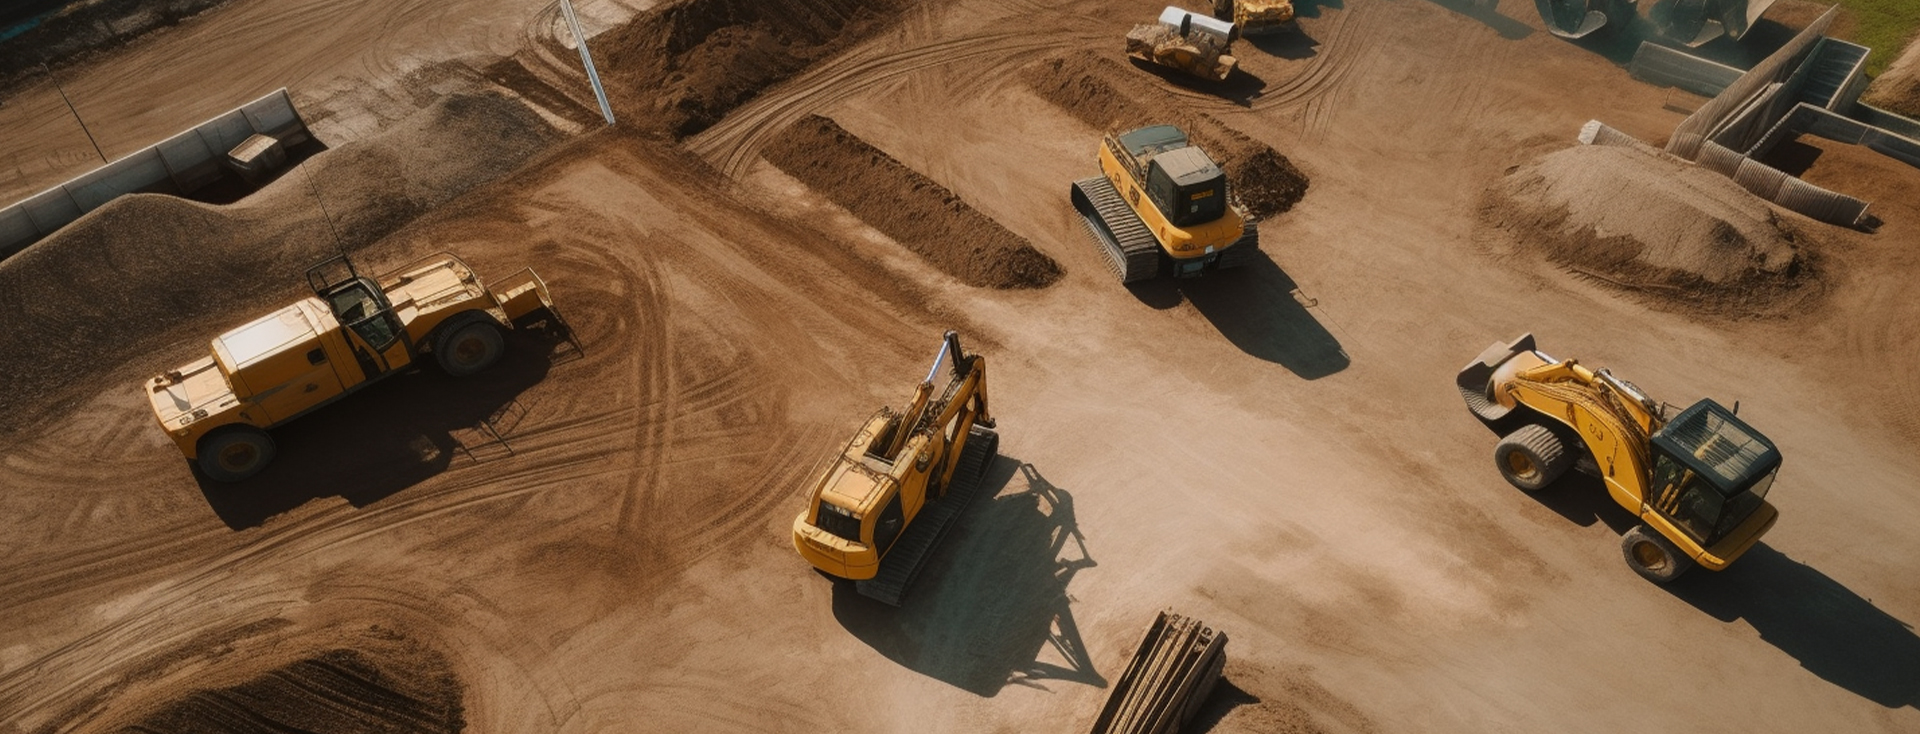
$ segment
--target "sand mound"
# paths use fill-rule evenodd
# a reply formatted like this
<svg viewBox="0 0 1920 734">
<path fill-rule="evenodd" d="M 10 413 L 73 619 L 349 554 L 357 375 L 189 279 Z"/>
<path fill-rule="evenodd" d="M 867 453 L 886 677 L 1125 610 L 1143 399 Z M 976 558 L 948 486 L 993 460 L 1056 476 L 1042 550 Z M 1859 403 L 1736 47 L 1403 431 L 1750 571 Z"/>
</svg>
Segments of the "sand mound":
<svg viewBox="0 0 1920 734">
<path fill-rule="evenodd" d="M 1872 82 L 1865 95 L 1866 101 L 1893 112 L 1911 117 L 1920 118 L 1920 37 L 1916 37 L 1889 68 Z"/>
<path fill-rule="evenodd" d="M 304 268 L 340 250 L 359 251 L 459 193 L 509 172 L 559 137 L 542 119 L 511 98 L 490 92 L 452 95 L 372 139 L 323 152 L 253 196 L 229 206 L 214 206 L 162 195 L 138 194 L 119 198 L 0 263 L 0 311 L 11 315 L 0 327 L 0 373 L 9 376 L 8 390 L 0 391 L 0 412 L 63 400 L 78 374 L 98 374 L 129 363 L 155 373 L 173 365 L 151 352 L 178 338 L 208 339 L 302 292 Z M 321 201 L 333 224 L 322 217 Z"/>
<path fill-rule="evenodd" d="M 459 732 L 465 727 L 460 684 L 441 655 L 422 650 L 404 658 L 387 655 L 378 660 L 363 651 L 343 648 L 330 650 L 289 664 L 235 686 L 192 692 L 122 731 L 165 733 L 221 731 L 298 731 L 316 734 L 379 732 Z"/>
<path fill-rule="evenodd" d="M 1779 217 L 1773 209 L 1726 178 L 1674 159 L 1623 147 L 1578 146 L 1549 154 L 1515 169 L 1491 190 L 1483 214 L 1487 223 L 1510 234 L 1521 249 L 1535 251 L 1572 271 L 1618 286 L 1726 314 L 1772 314 L 1799 303 L 1817 280 L 1809 262 L 1811 241 Z"/>
<path fill-rule="evenodd" d="M 609 92 L 624 119 L 649 120 L 680 138 L 697 134 L 761 91 L 881 28 L 912 0 L 687 0 L 641 16 L 627 25 L 605 33 L 595 49 L 606 48 Z"/>
<path fill-rule="evenodd" d="M 1059 280 L 1062 268 L 1028 242 L 970 206 L 951 191 L 898 161 L 826 118 L 811 114 L 777 138 L 763 153 L 767 160 L 928 260 L 937 267 L 969 285 L 996 288 L 1040 288 Z"/>
<path fill-rule="evenodd" d="M 1277 150 L 1228 127 L 1207 114 L 1189 111 L 1190 106 L 1175 96 L 1156 90 L 1139 97 L 1122 91 L 1115 77 L 1127 71 L 1112 59 L 1088 52 L 1061 58 L 1053 58 L 1028 69 L 1025 80 L 1036 93 L 1091 126 L 1114 133 L 1151 124 L 1178 124 L 1192 140 L 1226 168 L 1231 186 L 1255 216 L 1265 217 L 1287 212 L 1304 196 L 1309 184 L 1308 177 Z"/>
</svg>

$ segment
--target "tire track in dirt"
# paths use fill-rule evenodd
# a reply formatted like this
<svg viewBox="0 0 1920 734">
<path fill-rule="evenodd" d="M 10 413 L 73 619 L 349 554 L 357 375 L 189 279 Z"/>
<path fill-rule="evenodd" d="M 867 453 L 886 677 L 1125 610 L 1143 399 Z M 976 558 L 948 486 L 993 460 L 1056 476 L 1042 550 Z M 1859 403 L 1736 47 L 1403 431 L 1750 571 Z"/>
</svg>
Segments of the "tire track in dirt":
<svg viewBox="0 0 1920 734">
<path fill-rule="evenodd" d="M 1002 32 L 955 38 L 895 52 L 884 52 L 873 46 L 862 47 L 819 66 L 738 109 L 717 124 L 687 141 L 686 147 L 732 179 L 739 180 L 769 138 L 801 118 L 882 83 L 916 71 L 999 54 L 1005 57 L 1044 51 L 1063 43 L 1065 39 L 1036 37 L 1029 34 Z"/>
</svg>

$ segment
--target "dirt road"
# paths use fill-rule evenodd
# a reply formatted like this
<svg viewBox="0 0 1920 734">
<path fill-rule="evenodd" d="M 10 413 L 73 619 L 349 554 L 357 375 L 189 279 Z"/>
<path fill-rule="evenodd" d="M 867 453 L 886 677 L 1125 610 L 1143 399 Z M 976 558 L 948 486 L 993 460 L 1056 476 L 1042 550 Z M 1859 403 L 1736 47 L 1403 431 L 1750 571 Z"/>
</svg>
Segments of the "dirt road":
<svg viewBox="0 0 1920 734">
<path fill-rule="evenodd" d="M 247 314 L 181 314 L 156 324 L 170 346 L 124 365 L 76 367 L 77 406 L 26 406 L 0 467 L 0 731 L 97 731 L 211 711 L 238 718 L 346 710 L 428 731 L 1012 731 L 1085 729 L 1154 611 L 1170 605 L 1231 632 L 1226 685 L 1202 719 L 1214 731 L 1617 731 L 1654 725 L 1705 731 L 1910 731 L 1920 727 L 1919 496 L 1920 397 L 1908 364 L 1920 312 L 1906 295 L 1920 210 L 1899 195 L 1875 198 L 1885 226 L 1871 236 L 1780 214 L 1809 233 L 1825 290 L 1806 310 L 1758 319 L 1712 315 L 1573 275 L 1485 225 L 1483 194 L 1512 168 L 1566 147 L 1589 118 L 1657 142 L 1683 114 L 1600 55 L 1551 37 L 1519 0 L 1471 16 L 1427 0 L 1301 2 L 1303 36 L 1240 51 L 1249 80 L 1221 95 L 1181 87 L 1119 59 L 1120 35 L 1158 6 L 1130 0 L 1099 8 L 1006 0 L 915 5 L 877 36 L 759 95 L 687 141 L 629 131 L 594 132 L 559 144 L 526 168 L 443 205 L 358 254 L 373 269 L 451 248 L 491 275 L 531 263 L 550 281 L 585 350 L 525 337 L 502 368 L 469 384 L 423 370 L 279 431 L 281 462 L 246 488 L 201 487 L 148 417 L 136 382 L 185 358 Z M 1534 498 L 1510 489 L 1491 465 L 1493 438 L 1467 415 L 1449 381 L 1482 347 L 1528 330 L 1548 353 L 1609 367 L 1668 402 L 1734 401 L 1786 454 L 1772 496 L 1783 517 L 1761 546 L 1730 569 L 1652 587 L 1623 565 L 1617 540 L 1633 521 L 1580 476 Z M 1265 259 L 1236 274 L 1126 288 L 1113 282 L 1067 206 L 1067 183 L 1092 171 L 1099 129 L 1034 92 L 1023 69 L 1091 49 L 1114 59 L 1100 74 L 1148 103 L 1178 104 L 1285 154 L 1312 182 L 1298 204 L 1260 225 Z M 809 472 L 870 410 L 905 398 L 949 327 L 989 358 L 1003 457 L 988 473 L 995 495 L 971 509 L 902 610 L 881 607 L 810 572 L 787 538 Z M 769 139 L 815 113 L 940 185 L 1056 262 L 1065 275 L 1044 289 L 972 288 L 757 157 Z M 1842 152 L 1807 170 L 1846 181 Z M 475 429 L 483 416 L 506 424 L 504 445 Z"/>
</svg>

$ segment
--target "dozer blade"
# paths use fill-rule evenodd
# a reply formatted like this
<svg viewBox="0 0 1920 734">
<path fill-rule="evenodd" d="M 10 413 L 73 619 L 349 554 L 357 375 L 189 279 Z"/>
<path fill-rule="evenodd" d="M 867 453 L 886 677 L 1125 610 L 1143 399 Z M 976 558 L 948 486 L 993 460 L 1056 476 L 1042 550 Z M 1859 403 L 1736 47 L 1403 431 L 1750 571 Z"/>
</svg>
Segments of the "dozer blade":
<svg viewBox="0 0 1920 734">
<path fill-rule="evenodd" d="M 937 546 L 979 492 L 986 469 L 997 455 L 997 433 L 976 425 L 971 431 L 945 496 L 923 508 L 885 556 L 874 578 L 856 582 L 856 589 L 860 594 L 897 608 Z"/>
<path fill-rule="evenodd" d="M 1074 182 L 1072 188 L 1073 205 L 1082 218 L 1086 230 L 1103 255 L 1110 270 L 1125 284 L 1153 278 L 1158 275 L 1161 256 L 1159 243 L 1139 217 L 1126 203 L 1110 181 L 1103 177 L 1092 177 Z"/>
</svg>

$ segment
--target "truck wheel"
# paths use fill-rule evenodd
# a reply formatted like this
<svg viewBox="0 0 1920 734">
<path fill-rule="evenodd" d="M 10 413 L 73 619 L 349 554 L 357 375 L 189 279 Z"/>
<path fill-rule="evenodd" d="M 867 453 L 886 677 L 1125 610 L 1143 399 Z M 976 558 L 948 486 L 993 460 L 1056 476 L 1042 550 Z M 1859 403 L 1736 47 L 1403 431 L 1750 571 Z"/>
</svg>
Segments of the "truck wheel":
<svg viewBox="0 0 1920 734">
<path fill-rule="evenodd" d="M 449 330 L 439 339 L 434 348 L 437 361 L 446 372 L 454 376 L 465 376 L 477 373 L 496 363 L 504 353 L 504 339 L 498 326 L 488 319 L 476 319 L 468 323 L 457 326 Z"/>
<path fill-rule="evenodd" d="M 1537 491 L 1553 483 L 1572 465 L 1574 458 L 1557 436 L 1543 425 L 1529 424 L 1504 437 L 1496 446 L 1494 453 L 1496 463 L 1503 476 L 1516 487 L 1527 492 Z"/>
<path fill-rule="evenodd" d="M 275 444 L 267 433 L 253 426 L 236 425 L 213 430 L 199 441 L 196 460 L 203 472 L 211 479 L 222 482 L 237 482 L 258 474 L 275 456 Z"/>
<path fill-rule="evenodd" d="M 1623 554 L 1628 565 L 1642 577 L 1656 584 L 1664 584 L 1672 581 L 1694 566 L 1694 561 L 1679 551 L 1669 539 L 1641 524 L 1627 532 L 1622 539 Z"/>
</svg>

